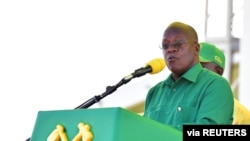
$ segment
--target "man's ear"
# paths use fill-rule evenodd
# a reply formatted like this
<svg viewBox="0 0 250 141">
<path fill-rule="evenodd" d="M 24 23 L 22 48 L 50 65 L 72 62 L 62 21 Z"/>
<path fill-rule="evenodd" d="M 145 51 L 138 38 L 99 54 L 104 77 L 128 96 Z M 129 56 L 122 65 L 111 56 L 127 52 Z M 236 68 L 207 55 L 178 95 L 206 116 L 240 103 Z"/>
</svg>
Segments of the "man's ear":
<svg viewBox="0 0 250 141">
<path fill-rule="evenodd" d="M 200 50 L 200 44 L 198 43 L 194 43 L 196 44 L 195 49 L 198 54 L 199 54 Z"/>
<path fill-rule="evenodd" d="M 223 73 L 224 69 L 219 66 L 216 66 L 216 72 L 221 75 L 223 75 Z"/>
</svg>

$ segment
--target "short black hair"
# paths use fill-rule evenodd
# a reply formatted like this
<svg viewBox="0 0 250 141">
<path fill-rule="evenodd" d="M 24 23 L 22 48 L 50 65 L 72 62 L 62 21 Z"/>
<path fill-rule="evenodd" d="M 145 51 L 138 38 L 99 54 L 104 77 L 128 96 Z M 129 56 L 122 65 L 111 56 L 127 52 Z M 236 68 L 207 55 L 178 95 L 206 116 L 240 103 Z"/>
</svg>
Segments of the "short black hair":
<svg viewBox="0 0 250 141">
<path fill-rule="evenodd" d="M 193 40 L 198 43 L 198 35 L 195 29 L 191 26 L 187 24 L 180 22 L 172 22 L 166 29 L 165 31 L 172 29 L 170 30 L 176 30 L 178 32 L 183 32 L 188 35 L 191 35 L 188 37 L 192 37 Z"/>
</svg>

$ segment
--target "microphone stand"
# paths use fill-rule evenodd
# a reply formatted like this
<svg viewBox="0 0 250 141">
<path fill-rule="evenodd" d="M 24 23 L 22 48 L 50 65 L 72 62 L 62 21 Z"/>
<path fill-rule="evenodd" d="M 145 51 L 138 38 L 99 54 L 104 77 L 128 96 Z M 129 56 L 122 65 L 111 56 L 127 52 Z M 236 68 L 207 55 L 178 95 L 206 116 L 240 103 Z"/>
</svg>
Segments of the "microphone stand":
<svg viewBox="0 0 250 141">
<path fill-rule="evenodd" d="M 105 97 L 110 94 L 117 90 L 117 88 L 124 84 L 125 84 L 131 80 L 131 79 L 123 79 L 115 85 L 113 86 L 108 86 L 106 87 L 106 91 L 103 93 L 99 95 L 97 95 L 91 98 L 85 102 L 75 108 L 76 109 L 82 109 L 87 108 L 98 102 Z"/>
<path fill-rule="evenodd" d="M 105 97 L 110 94 L 117 90 L 117 88 L 118 88 L 122 85 L 127 83 L 131 80 L 136 77 L 139 77 L 146 74 L 147 73 L 152 71 L 152 68 L 150 67 L 144 67 L 140 68 L 134 71 L 135 72 L 125 77 L 116 84 L 117 85 L 112 86 L 108 86 L 106 87 L 106 91 L 103 93 L 99 95 L 97 95 L 91 98 L 74 109 L 82 109 L 87 108 L 94 104 L 98 102 Z"/>
</svg>

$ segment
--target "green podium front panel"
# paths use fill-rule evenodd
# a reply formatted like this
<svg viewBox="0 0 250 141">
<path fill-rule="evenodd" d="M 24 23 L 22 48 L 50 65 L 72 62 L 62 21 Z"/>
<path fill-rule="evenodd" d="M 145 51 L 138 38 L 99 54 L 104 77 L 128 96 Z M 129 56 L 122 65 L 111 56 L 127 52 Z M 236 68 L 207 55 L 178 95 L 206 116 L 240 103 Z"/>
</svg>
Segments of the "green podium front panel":
<svg viewBox="0 0 250 141">
<path fill-rule="evenodd" d="M 143 117 L 132 112 L 118 107 L 112 108 L 105 108 L 87 109 L 65 110 L 43 111 L 39 111 L 37 117 L 30 141 L 46 141 L 48 137 L 56 127 L 59 124 L 63 126 L 65 130 L 65 134 L 67 135 L 68 141 L 72 141 L 73 138 L 77 135 L 79 131 L 78 124 L 82 122 L 89 125 L 91 127 L 90 129 L 93 134 L 93 141 L 182 141 L 182 132 L 179 131 L 171 127 L 157 122 L 147 118 Z"/>
</svg>

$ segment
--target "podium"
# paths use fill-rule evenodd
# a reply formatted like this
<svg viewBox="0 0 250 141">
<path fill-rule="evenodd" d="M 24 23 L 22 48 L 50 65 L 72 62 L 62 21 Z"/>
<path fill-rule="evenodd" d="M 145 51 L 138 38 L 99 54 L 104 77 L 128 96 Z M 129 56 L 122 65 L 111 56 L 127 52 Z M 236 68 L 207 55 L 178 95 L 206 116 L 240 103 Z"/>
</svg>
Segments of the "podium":
<svg viewBox="0 0 250 141">
<path fill-rule="evenodd" d="M 182 141 L 182 132 L 177 130 L 176 129 L 139 115 L 132 112 L 119 107 L 114 107 L 110 108 L 100 108 L 86 109 L 64 110 L 39 111 L 36 119 L 31 138 L 29 139 L 32 141 L 47 141 L 48 137 L 56 127 L 59 124 L 63 126 L 65 130 L 65 134 L 67 135 L 68 141 L 72 141 L 73 138 L 77 135 L 79 131 L 78 124 L 81 122 L 88 124 L 93 135 L 92 141 Z"/>
</svg>

